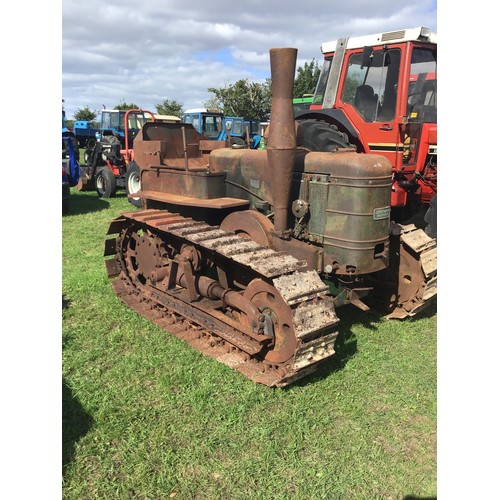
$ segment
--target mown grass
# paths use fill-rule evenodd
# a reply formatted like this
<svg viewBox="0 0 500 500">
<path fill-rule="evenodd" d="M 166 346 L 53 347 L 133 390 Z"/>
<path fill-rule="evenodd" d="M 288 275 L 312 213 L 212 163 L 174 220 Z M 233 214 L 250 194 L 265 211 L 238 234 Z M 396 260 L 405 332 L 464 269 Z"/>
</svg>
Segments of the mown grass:
<svg viewBox="0 0 500 500">
<path fill-rule="evenodd" d="M 203 355 L 134 313 L 117 299 L 107 280 L 103 260 L 103 247 L 109 222 L 121 212 L 134 209 L 122 194 L 110 200 L 100 200 L 94 192 L 72 192 L 70 213 L 63 217 L 63 275 L 62 320 L 63 342 L 63 498 L 68 499 L 106 498 L 183 499 L 382 499 L 427 498 L 436 496 L 436 317 L 435 308 L 422 317 L 401 322 L 384 320 L 349 307 L 338 310 L 341 321 L 336 356 L 314 375 L 286 389 L 271 389 L 251 382 L 238 373 Z"/>
</svg>

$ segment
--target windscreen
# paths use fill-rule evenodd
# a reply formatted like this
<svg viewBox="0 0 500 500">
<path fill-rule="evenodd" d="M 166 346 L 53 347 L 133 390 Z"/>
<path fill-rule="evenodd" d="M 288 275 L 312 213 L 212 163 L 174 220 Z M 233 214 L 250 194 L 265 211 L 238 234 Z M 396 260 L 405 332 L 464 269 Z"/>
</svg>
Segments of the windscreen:
<svg viewBox="0 0 500 500">
<path fill-rule="evenodd" d="M 313 99 L 313 104 L 322 104 L 324 97 L 329 74 L 333 56 L 328 56 L 324 61 L 322 69 L 318 81 Z"/>
<path fill-rule="evenodd" d="M 407 115 L 410 121 L 416 121 L 430 123 L 437 123 L 437 51 L 432 49 L 420 48 L 413 48 L 408 89 Z"/>
</svg>

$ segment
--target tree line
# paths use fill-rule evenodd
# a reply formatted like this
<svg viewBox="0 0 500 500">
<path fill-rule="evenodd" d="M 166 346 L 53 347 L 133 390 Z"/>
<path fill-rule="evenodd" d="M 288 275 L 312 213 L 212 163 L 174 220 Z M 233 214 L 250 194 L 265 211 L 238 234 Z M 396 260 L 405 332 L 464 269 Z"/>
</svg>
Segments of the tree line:
<svg viewBox="0 0 500 500">
<path fill-rule="evenodd" d="M 208 109 L 219 111 L 228 116 L 240 116 L 254 118 L 264 122 L 269 119 L 272 98 L 271 93 L 271 79 L 269 78 L 263 83 L 256 83 L 244 78 L 220 88 L 213 87 L 206 89 L 214 95 L 203 105 Z M 305 94 L 313 94 L 320 74 L 320 69 L 317 61 L 313 59 L 310 63 L 306 62 L 304 66 L 298 67 L 294 82 L 293 93 L 294 98 L 301 97 Z M 160 103 L 155 105 L 157 114 L 180 116 L 184 113 L 183 103 L 175 99 L 165 99 Z M 74 120 L 94 121 L 98 114 L 98 110 L 91 110 L 88 105 L 74 112 Z M 134 103 L 122 102 L 114 107 L 115 110 L 141 109 Z"/>
</svg>

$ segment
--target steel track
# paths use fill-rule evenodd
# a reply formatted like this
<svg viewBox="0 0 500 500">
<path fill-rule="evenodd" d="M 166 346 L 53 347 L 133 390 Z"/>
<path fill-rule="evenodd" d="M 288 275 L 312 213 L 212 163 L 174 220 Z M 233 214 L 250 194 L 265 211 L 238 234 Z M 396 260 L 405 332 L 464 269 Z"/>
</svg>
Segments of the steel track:
<svg viewBox="0 0 500 500">
<path fill-rule="evenodd" d="M 117 296 L 135 311 L 206 355 L 238 371 L 253 381 L 270 386 L 283 387 L 315 371 L 319 362 L 335 355 L 334 345 L 338 332 L 333 330 L 338 322 L 331 296 L 316 271 L 307 271 L 304 263 L 287 254 L 264 247 L 213 226 L 162 210 L 141 210 L 123 214 L 111 222 L 108 234 L 116 236 L 107 240 L 105 246 L 106 266 L 108 276 Z M 284 315 L 290 318 L 293 351 L 288 359 L 276 361 L 266 339 L 250 335 L 244 325 L 224 314 L 219 301 L 207 299 L 192 300 L 186 290 L 178 286 L 172 291 L 138 280 L 127 265 L 126 235 L 133 231 L 144 231 L 168 245 L 178 246 L 183 244 L 195 246 L 206 259 L 240 269 L 254 280 L 261 280 L 280 303 Z M 255 293 L 260 299 L 259 308 L 263 308 L 262 299 L 263 293 Z"/>
</svg>

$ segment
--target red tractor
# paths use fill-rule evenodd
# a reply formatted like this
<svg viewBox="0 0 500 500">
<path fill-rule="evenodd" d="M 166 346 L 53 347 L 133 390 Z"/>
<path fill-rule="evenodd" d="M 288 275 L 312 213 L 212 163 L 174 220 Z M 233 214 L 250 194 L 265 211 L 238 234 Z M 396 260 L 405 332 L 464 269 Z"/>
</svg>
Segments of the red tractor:
<svg viewBox="0 0 500 500">
<path fill-rule="evenodd" d="M 393 171 L 391 203 L 391 219 L 399 223 L 414 223 L 432 237 L 436 239 L 437 147 L 437 34 L 423 27 L 341 39 L 321 44 L 324 63 L 310 110 L 297 115 L 307 147 L 316 151 L 326 151 L 351 145 L 360 153 L 376 153 L 387 157 L 391 163 Z"/>
<path fill-rule="evenodd" d="M 155 116 L 151 111 L 138 109 L 131 109 L 126 111 L 106 110 L 102 113 L 110 116 L 106 123 L 106 127 L 101 130 L 98 141 L 93 149 L 88 149 L 85 153 L 86 166 L 83 170 L 83 175 L 78 186 L 78 190 L 95 189 L 100 197 L 110 198 L 114 196 L 118 188 L 125 188 L 129 195 L 135 193 L 140 189 L 139 176 L 139 168 L 134 160 L 133 140 L 146 121 L 155 121 Z M 130 202 L 135 205 L 139 204 L 137 199 L 130 197 Z"/>
</svg>

